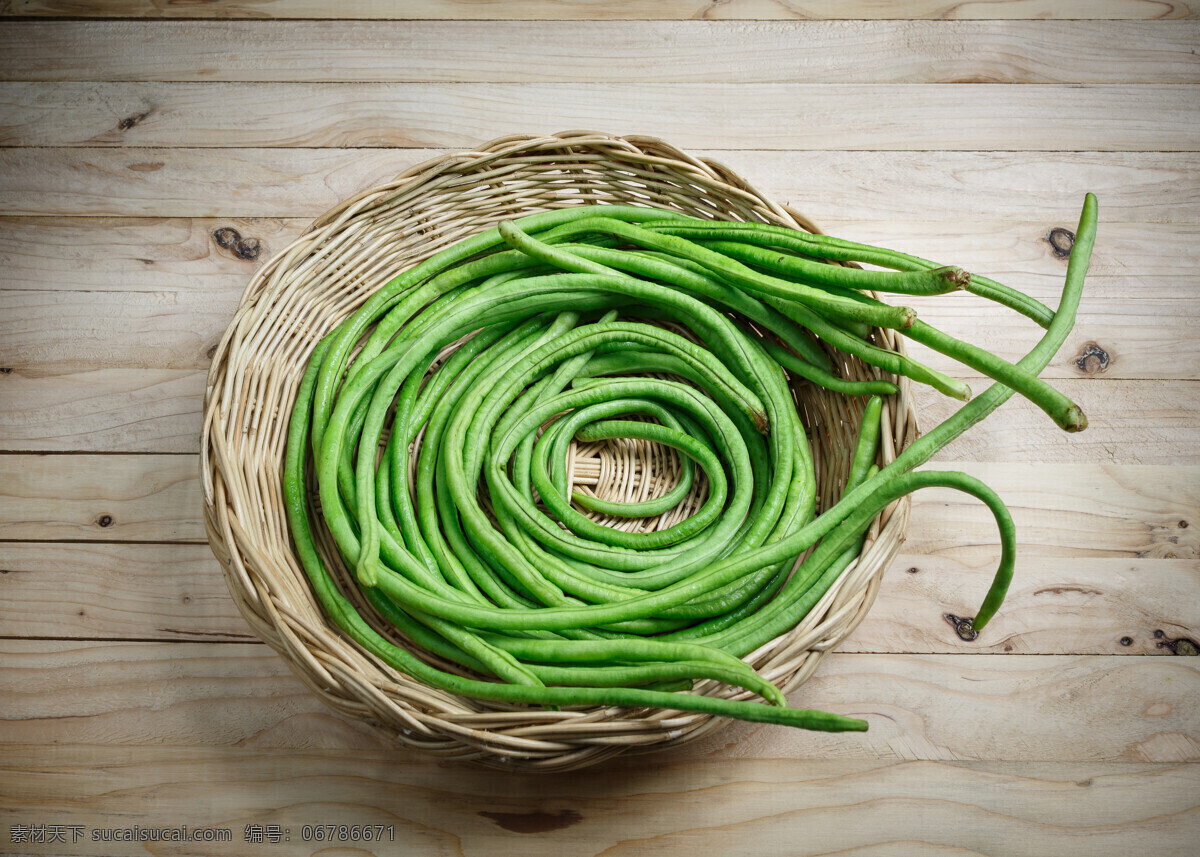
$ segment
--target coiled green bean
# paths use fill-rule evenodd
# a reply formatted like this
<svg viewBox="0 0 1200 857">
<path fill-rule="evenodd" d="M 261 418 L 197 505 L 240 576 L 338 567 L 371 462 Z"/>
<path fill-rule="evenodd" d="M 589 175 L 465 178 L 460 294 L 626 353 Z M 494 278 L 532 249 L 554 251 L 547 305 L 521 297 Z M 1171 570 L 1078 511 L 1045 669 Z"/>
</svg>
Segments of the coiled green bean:
<svg viewBox="0 0 1200 857">
<path fill-rule="evenodd" d="M 866 729 L 860 718 L 788 708 L 782 694 L 742 659 L 801 620 L 857 555 L 869 523 L 891 502 L 926 485 L 963 490 L 988 504 L 999 524 L 1003 558 L 976 622 L 980 629 L 995 612 L 1011 579 L 1015 538 L 1011 518 L 994 492 L 965 474 L 911 470 L 1002 403 L 1016 389 L 1059 414 L 1072 406 L 1036 377 L 1071 329 L 1095 230 L 1095 198 L 1087 195 L 1059 310 L 1046 318 L 1035 301 L 956 269 L 836 240 L 792 241 L 772 226 L 714 224 L 671 212 L 628 206 L 581 206 L 534 215 L 490 229 L 441 252 L 390 282 L 317 346 L 303 379 L 290 421 L 283 485 L 292 538 L 318 599 L 343 632 L 382 660 L 432 686 L 481 699 L 549 706 L 653 706 L 831 731 Z M 851 381 L 839 378 L 818 340 L 964 399 L 962 383 L 861 339 L 863 323 L 906 332 L 991 375 L 998 383 L 880 469 L 877 458 L 881 396 L 896 392 L 891 380 Z M 939 293 L 984 281 L 982 292 L 1048 326 L 1041 344 L 1014 366 L 939 333 L 906 308 L 889 306 L 858 290 Z M 635 504 L 612 503 L 571 492 L 564 465 L 570 442 L 635 437 L 672 448 L 681 459 L 681 482 L 661 497 Z M 785 373 L 870 399 L 843 498 L 817 517 L 814 464 Z M 376 612 L 413 643 L 413 650 L 393 644 L 360 615 L 323 563 L 312 527 L 323 526 Z M 664 530 L 627 533 L 595 523 L 575 507 L 635 518 L 670 509 L 702 475 L 709 493 L 698 511 Z M 763 703 L 676 691 L 697 679 L 739 686 L 762 697 Z M 842 257 L 889 263 L 900 273 L 847 269 L 815 260 Z M 309 477 L 320 500 L 320 521 L 310 518 Z M 462 675 L 436 666 L 419 652 L 459 665 Z M 466 336 L 444 361 L 436 356 Z M 787 261 L 767 258 L 782 246 Z"/>
</svg>

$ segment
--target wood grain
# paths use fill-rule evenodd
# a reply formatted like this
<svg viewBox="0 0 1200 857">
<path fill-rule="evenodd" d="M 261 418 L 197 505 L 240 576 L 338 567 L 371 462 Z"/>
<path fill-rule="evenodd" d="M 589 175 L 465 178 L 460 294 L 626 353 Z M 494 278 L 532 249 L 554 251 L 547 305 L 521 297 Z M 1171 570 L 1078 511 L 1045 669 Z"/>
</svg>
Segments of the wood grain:
<svg viewBox="0 0 1200 857">
<path fill-rule="evenodd" d="M 884 578 L 879 596 L 867 619 L 839 647 L 839 651 L 870 653 L 935 653 L 1169 655 L 1177 639 L 1200 640 L 1200 565 L 1194 560 L 1054 559 L 1022 558 L 1003 608 L 976 641 L 961 640 L 945 614 L 970 615 L 986 591 L 994 571 L 992 559 L 974 565 L 943 556 L 910 553 L 898 557 Z M 206 544 L 48 543 L 7 543 L 0 579 L 0 623 L 5 637 L 99 640 L 218 641 L 255 639 L 228 594 L 221 570 Z"/>
<path fill-rule="evenodd" d="M 474 857 L 538 857 L 568 853 L 613 854 L 693 855 L 700 836 L 726 854 L 743 854 L 746 843 L 788 843 L 787 854 L 908 855 L 1028 855 L 1030 848 L 1067 857 L 1124 857 L 1152 838 L 1156 854 L 1185 856 L 1192 843 L 1198 813 L 1191 798 L 1200 779 L 1200 766 L 1135 762 L 1077 763 L 923 762 L 709 758 L 678 764 L 632 758 L 602 765 L 589 774 L 531 775 L 442 764 L 407 752 L 308 748 L 248 753 L 242 748 L 141 747 L 134 758 L 126 747 L 35 745 L 6 749 L 6 762 L 27 772 L 0 785 L 0 825 L 21 822 L 36 811 L 47 822 L 110 828 L 118 817 L 124 826 L 227 826 L 233 830 L 235 845 L 162 843 L 156 855 L 245 854 L 245 824 L 275 824 L 292 829 L 292 842 L 268 846 L 275 855 L 311 854 L 314 844 L 299 841 L 302 825 L 349 823 L 393 825 L 397 852 Z M 105 855 L 127 853 L 118 845 L 88 842 L 35 853 Z"/>
<path fill-rule="evenodd" d="M 206 373 L 201 370 L 102 369 L 28 372 L 19 368 L 0 376 L 0 396 L 7 404 L 0 412 L 0 452 L 86 452 L 193 453 L 197 450 Z M 1083 463 L 1096 460 L 1123 464 L 1200 464 L 1200 381 L 1135 382 L 1108 380 L 1100 384 L 1088 380 L 1055 380 L 1054 385 L 1079 404 L 1089 416 L 1090 426 L 1086 433 L 1062 435 L 1039 409 L 1022 399 L 1014 399 L 998 413 L 937 453 L 938 460 L 952 462 L 971 460 L 996 462 L 1044 460 Z M 928 429 L 948 417 L 960 404 L 930 390 L 916 392 L 922 428 Z M 987 386 L 982 379 L 969 379 L 978 392 Z"/>
<path fill-rule="evenodd" d="M 502 83 L 321 84 L 301 83 L 0 83 L 0 146 L 241 147 L 469 147 L 522 129 L 599 128 L 618 134 L 643 134 L 669 139 L 678 146 L 800 150 L 1195 151 L 1200 143 L 1200 87 L 1189 85 L 1097 85 L 1070 88 L 992 84 L 742 84 L 733 100 L 726 84 Z"/>
<path fill-rule="evenodd" d="M 1200 464 L 1196 424 L 1200 417 L 1200 383 L 1193 381 L 1088 381 L 1063 379 L 1052 383 L 1082 408 L 1090 421 L 1087 431 L 1075 434 L 1059 432 L 1044 412 L 1026 400 L 1015 397 L 985 422 L 976 426 L 938 452 L 935 460 L 951 463 L 978 461 L 1001 465 L 1007 462 L 1100 462 L 1108 464 Z M 917 392 L 921 428 L 928 430 L 956 412 L 961 404 L 929 389 Z M 989 386 L 985 378 L 969 379 L 977 395 Z"/>
<path fill-rule="evenodd" d="M 203 370 L 124 368 L 38 372 L 18 368 L 0 375 L 0 451 L 195 452 L 198 448 L 202 419 L 202 404 L 207 372 Z"/>
<path fill-rule="evenodd" d="M 1193 855 L 1200 837 L 1200 659 L 1183 657 L 1200 641 L 1200 352 L 1195 340 L 1200 262 L 1200 20 L 1194 4 L 1154 0 L 528 0 L 348 0 L 334 5 L 308 0 L 0 0 L 0 385 L 0 852 L 27 854 L 245 855 L 245 825 L 278 823 L 290 840 L 254 849 L 276 854 L 659 855 Z M 204 370 L 250 276 L 330 206 L 423 160 L 506 133 L 566 127 L 655 134 L 723 163 L 832 232 L 982 271 L 1053 304 L 1066 267 L 1046 240 L 1053 228 L 1074 229 L 1085 190 L 1100 196 L 1100 236 L 1077 326 L 1047 374 L 1090 414 L 1089 431 L 1067 437 L 1019 399 L 939 453 L 931 468 L 962 469 L 990 483 L 1013 508 L 1020 547 L 1007 603 L 976 641 L 960 640 L 948 616 L 975 612 L 999 554 L 994 524 L 980 504 L 947 490 L 919 492 L 905 542 L 868 617 L 790 701 L 866 716 L 870 733 L 826 736 L 738 723 L 668 753 L 620 759 L 578 775 L 538 776 L 474 769 L 393 748 L 366 725 L 328 710 L 239 616 L 203 534 L 197 452 Z M 231 843 L 16 843 L 12 825 L 55 824 L 102 827 L 228 826 Z M 1037 337 L 1032 326 L 957 295 L 923 303 L 923 317 L 1013 358 Z M 391 825 L 394 844 L 303 842 L 304 824 Z M 919 392 L 923 427 L 947 414 L 950 402 Z M 218 248 L 213 231 L 233 227 L 244 241 Z"/>
<path fill-rule="evenodd" d="M 12 337 L 0 349 L 0 361 L 6 368 L 27 367 L 36 371 L 79 367 L 205 369 L 211 361 L 211 349 L 216 346 L 237 309 L 240 287 L 216 293 L 193 289 L 185 292 L 162 290 L 155 292 L 113 291 L 52 292 L 5 289 L 0 294 L 0 330 Z"/>
<path fill-rule="evenodd" d="M 216 295 L 222 300 L 238 299 L 254 269 L 295 240 L 307 227 L 312 219 L 231 218 L 209 219 L 167 218 L 34 218 L 0 217 L 0 257 L 5 267 L 3 290 L 126 291 L 155 295 L 168 292 L 193 291 Z M 1155 228 L 1155 232 L 1140 237 L 1186 253 L 1190 243 L 1182 227 Z M 242 246 L 221 247 L 213 235 L 219 229 L 235 229 Z M 1122 242 L 1131 249 L 1142 243 L 1136 234 Z M 1140 256 L 1144 265 L 1157 255 L 1151 251 Z"/>
<path fill-rule="evenodd" d="M 838 653 L 826 659 L 813 677 L 788 698 L 790 705 L 836 711 L 866 718 L 872 727 L 865 733 L 823 734 L 738 722 L 692 745 L 689 758 L 718 753 L 724 758 L 962 759 L 1016 761 L 1126 761 L 1171 762 L 1200 760 L 1200 716 L 1190 703 L 1200 685 L 1200 662 L 1190 657 L 1140 658 L 1101 656 L 882 655 Z M 225 644 L 2 640 L 0 727 L 9 743 L 233 745 L 252 748 L 321 747 L 385 748 L 386 740 L 362 724 L 337 717 L 290 672 L 283 659 L 262 644 Z M 54 717 L 66 709 L 71 717 Z"/>
<path fill-rule="evenodd" d="M 1002 609 L 974 641 L 963 641 L 946 615 L 972 615 L 990 584 L 994 571 L 994 557 L 976 565 L 946 556 L 905 552 L 907 545 L 883 578 L 879 595 L 865 621 L 839 647 L 839 651 L 892 653 L 915 652 L 948 653 L 1161 655 L 1170 653 L 1175 639 L 1200 639 L 1200 565 L 1195 560 L 1046 558 L 1022 557 Z"/>
<path fill-rule="evenodd" d="M 0 364 L 32 372 L 55 366 L 126 366 L 203 368 L 253 271 L 298 236 L 308 224 L 304 219 L 68 218 L 15 218 L 0 219 L 0 256 L 7 271 L 0 298 L 7 309 Z M 1196 228 L 1188 224 L 1105 222 L 1103 240 L 1093 257 L 1079 324 L 1060 361 L 1049 369 L 1049 377 L 1190 378 L 1198 360 L 1189 330 L 1195 322 L 1194 282 L 1185 272 L 1200 265 Z M 963 223 L 893 221 L 864 223 L 837 221 L 823 225 L 832 233 L 964 266 L 1002 279 L 1053 306 L 1063 281 L 1066 260 L 1056 255 L 1047 237 L 1056 227 L 1052 221 L 1006 224 L 990 221 Z M 982 301 L 958 294 L 919 301 L 922 314 L 956 334 L 995 344 L 1002 355 L 1014 360 L 1038 335 L 1031 325 Z M 1099 344 L 1108 356 L 1091 370 L 1075 364 L 1086 343 Z M 180 332 L 155 320 L 163 314 L 183 314 L 196 322 Z M 234 230 L 240 240 L 234 247 L 221 247 L 213 237 L 218 230 Z M 951 365 L 944 357 L 928 356 L 940 368 Z M 139 315 L 142 323 L 132 328 L 124 319 Z M 74 308 L 88 304 L 87 314 Z"/>
<path fill-rule="evenodd" d="M 1085 191 L 1099 196 L 1103 221 L 1200 224 L 1200 155 L 1185 153 L 842 152 L 832 151 L 788 152 L 698 150 L 693 153 L 722 162 L 780 202 L 794 206 L 816 222 L 887 219 L 900 212 L 913 221 L 978 220 L 1042 221 L 1075 228 Z M 344 199 L 441 154 L 446 150 L 318 149 L 11 149 L 0 149 L 0 209 L 9 215 L 196 217 L 317 217 Z"/>
<path fill-rule="evenodd" d="M 215 348 L 237 309 L 241 292 L 250 278 L 250 270 L 240 275 L 229 274 L 220 289 L 193 288 L 177 291 L 161 283 L 157 289 L 145 291 L 73 289 L 61 280 L 53 290 L 0 289 L 0 367 L 22 371 L 28 384 L 47 375 L 85 370 L 145 369 L 206 370 Z M 1179 276 L 1164 283 L 1147 278 L 1091 279 L 1075 328 L 1044 376 L 1050 379 L 1177 380 L 1192 378 L 1200 359 L 1200 346 L 1193 334 L 1200 319 L 1200 303 L 1188 296 L 1200 288 L 1200 277 Z M 959 339 L 979 344 L 1012 363 L 1019 360 L 1038 342 L 1043 330 L 1031 321 L 985 301 L 960 294 L 910 300 L 922 319 Z M 908 348 L 914 358 L 947 374 L 981 379 L 972 386 L 984 387 L 982 376 L 954 359 L 914 343 Z M 1190 396 L 1175 404 L 1175 411 L 1189 412 L 1195 400 Z M 97 377 L 112 378 L 114 390 L 127 389 L 120 373 Z M 1121 292 L 1125 295 L 1105 298 L 1104 291 Z M 159 377 L 147 376 L 146 384 L 159 384 Z M 0 383 L 17 384 L 11 376 Z M 36 409 L 36 400 L 22 404 Z"/>
<path fill-rule="evenodd" d="M 1056 760 L 1195 761 L 1200 755 L 1200 719 L 1191 703 L 1200 687 L 1200 666 L 1194 658 L 1156 658 L 960 655 L 837 655 L 824 660 L 815 675 L 788 699 L 790 704 L 854 711 L 869 721 L 871 729 L 849 748 L 843 736 L 810 736 L 794 730 L 774 730 L 738 721 L 682 750 L 682 755 L 719 753 L 724 758 L 802 757 L 814 751 L 826 758 L 853 757 L 869 746 L 868 755 L 879 758 L 942 758 L 1022 760 Z M 859 681 L 870 688 L 870 699 L 855 695 Z"/>
<path fill-rule="evenodd" d="M 256 639 L 229 595 L 218 563 L 207 544 L 35 543 L 6 543 L 0 582 L 0 626 L 5 637 L 222 641 Z"/>
<path fill-rule="evenodd" d="M 292 242 L 309 226 L 311 218 L 0 217 L 0 257 L 5 267 L 4 289 L 161 292 L 196 290 L 220 294 L 241 293 L 253 270 Z M 1067 261 L 1054 251 L 1048 237 L 1054 228 L 1073 228 L 1073 224 L 1048 218 L 1030 221 L 951 218 L 957 211 L 943 212 L 940 220 L 842 220 L 830 208 L 818 225 L 830 234 L 907 252 L 925 258 L 954 263 L 1008 282 L 1043 300 L 1054 300 L 1062 287 Z M 1191 222 L 1156 222 L 1171 213 L 1165 204 L 1161 212 L 1149 209 L 1142 220 L 1105 220 L 1102 238 L 1092 255 L 1085 301 L 1116 298 L 1130 293 L 1143 297 L 1170 295 L 1172 283 L 1200 266 L 1200 226 Z M 235 229 L 243 247 L 220 247 L 213 234 L 219 229 Z"/>
<path fill-rule="evenodd" d="M 8 218 L 0 220 L 0 256 L 7 272 L 0 294 L 0 365 L 56 386 L 66 382 L 49 378 L 76 368 L 204 369 L 254 270 L 293 240 L 308 225 L 302 219 Z M 1200 267 L 1200 243 L 1191 224 L 1105 223 L 1103 240 L 1094 257 L 1078 322 L 1059 358 L 1046 371 L 1049 378 L 1187 379 L 1200 363 L 1200 347 L 1192 335 L 1200 305 L 1191 297 L 1200 286 L 1186 271 Z M 1000 225 L 989 221 L 962 224 L 899 221 L 859 224 L 836 222 L 824 226 L 833 233 L 904 250 L 999 277 L 1053 306 L 1063 281 L 1065 260 L 1055 255 L 1047 238 L 1053 222 Z M 1020 317 L 963 294 L 916 300 L 922 316 L 957 336 L 986 343 L 1009 361 L 1017 359 L 1037 340 L 1038 329 Z M 941 370 L 971 374 L 952 361 L 913 345 L 913 352 Z M 37 409 L 44 396 L 63 403 L 60 394 L 24 387 L 35 398 L 22 400 L 27 409 Z M 233 229 L 241 240 L 234 248 L 219 247 L 213 235 L 219 229 Z M 117 380 L 110 386 L 116 394 L 128 389 L 129 382 Z M 1098 357 L 1089 364 L 1089 347 Z"/>
<path fill-rule="evenodd" d="M 1009 505 L 1017 525 L 1022 557 L 1105 557 L 1191 559 L 1200 555 L 1200 466 L 984 462 L 932 462 L 929 467 L 962 470 L 986 481 Z M 197 457 L 189 455 L 45 455 L 12 453 L 0 455 L 0 540 L 204 542 Z M 995 562 L 997 539 L 991 515 L 982 506 L 949 490 L 927 489 L 915 494 L 906 552 L 936 554 L 971 563 Z"/>
<path fill-rule="evenodd" d="M 1186 559 L 1200 557 L 1200 533 L 1194 525 L 1200 511 L 1200 479 L 1190 466 L 1158 466 L 1087 464 L 933 461 L 925 466 L 929 469 L 953 469 L 970 473 L 993 487 L 1009 506 L 1017 526 L 1021 556 L 1087 557 L 1122 556 L 1138 558 Z M 990 513 L 963 495 L 944 489 L 929 489 L 916 494 L 905 550 L 982 562 L 996 558 Z"/>
<path fill-rule="evenodd" d="M 1131 23 L 1068 21 L 780 21 L 774 22 L 704 21 L 590 22 L 588 39 L 578 39 L 578 23 L 545 21 L 281 21 L 266 28 L 252 21 L 157 22 L 95 21 L 13 21 L 0 32 L 0 80 L 50 81 L 471 82 L 665 82 L 920 83 L 1157 84 L 1198 82 L 1200 61 L 1190 50 L 1200 36 L 1196 21 Z M 222 56 L 215 58 L 213 45 L 221 45 Z M 483 49 L 503 44 L 504 51 Z"/>
<path fill-rule="evenodd" d="M 0 540 L 162 541 L 206 542 L 203 528 L 198 459 L 195 455 L 160 455 L 134 456 L 17 454 L 0 456 Z"/>
<path fill-rule="evenodd" d="M 1125 19 L 1176 19 L 1196 16 L 1190 4 L 1168 0 L 1020 0 L 1001 3 L 982 0 L 747 0 L 526 0 L 516 4 L 502 0 L 408 0 L 400 6 L 390 0 L 344 0 L 333 7 L 319 0 L 206 0 L 200 3 L 167 3 L 155 0 L 4 0 L 0 12 L 7 15 L 104 17 L 389 19 L 542 20 L 767 19 Z"/>
</svg>

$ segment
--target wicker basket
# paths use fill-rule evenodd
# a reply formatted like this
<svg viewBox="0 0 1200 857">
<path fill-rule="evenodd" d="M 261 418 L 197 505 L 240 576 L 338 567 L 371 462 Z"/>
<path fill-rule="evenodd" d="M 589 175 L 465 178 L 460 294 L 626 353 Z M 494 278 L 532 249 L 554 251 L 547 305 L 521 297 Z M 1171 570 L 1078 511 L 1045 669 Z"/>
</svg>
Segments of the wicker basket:
<svg viewBox="0 0 1200 857">
<path fill-rule="evenodd" d="M 318 219 L 307 233 L 259 269 L 214 356 L 208 379 L 201 456 L 207 534 L 237 605 L 258 636 L 282 655 L 309 687 L 337 711 L 370 724 L 399 743 L 438 755 L 507 768 L 548 771 L 581 767 L 622 752 L 670 747 L 696 738 L 725 722 L 720 718 L 668 710 L 611 708 L 552 711 L 460 698 L 419 683 L 383 664 L 345 637 L 324 615 L 292 550 L 281 498 L 281 479 L 288 417 L 307 362 L 317 342 L 392 277 L 447 245 L 505 219 L 553 207 L 610 202 L 645 204 L 721 219 L 757 220 L 816 231 L 801 215 L 764 197 L 728 169 L 649 137 L 616 137 L 594 132 L 567 132 L 551 136 L 512 136 L 495 140 L 476 151 L 439 157 L 346 201 Z M 801 624 L 748 657 L 759 672 L 788 692 L 812 675 L 822 655 L 841 641 L 864 617 L 875 597 L 879 580 L 902 540 L 910 506 L 902 499 L 877 518 L 859 557 Z M 650 444 L 609 442 L 576 446 L 573 460 L 575 486 L 610 499 L 643 499 L 673 480 L 674 456 Z M 816 461 L 820 510 L 838 497 L 848 470 L 863 403 L 796 380 L 794 390 Z M 901 392 L 885 405 L 884 462 L 916 435 L 906 379 L 899 379 Z M 701 498 L 695 495 L 659 519 L 625 522 L 645 530 L 672 524 Z M 873 369 L 831 351 L 846 378 L 878 377 Z M 705 681 L 694 692 L 738 696 L 747 692 Z M 346 573 L 334 549 L 324 555 L 335 577 Z M 901 348 L 889 331 L 876 331 L 880 346 Z"/>
</svg>

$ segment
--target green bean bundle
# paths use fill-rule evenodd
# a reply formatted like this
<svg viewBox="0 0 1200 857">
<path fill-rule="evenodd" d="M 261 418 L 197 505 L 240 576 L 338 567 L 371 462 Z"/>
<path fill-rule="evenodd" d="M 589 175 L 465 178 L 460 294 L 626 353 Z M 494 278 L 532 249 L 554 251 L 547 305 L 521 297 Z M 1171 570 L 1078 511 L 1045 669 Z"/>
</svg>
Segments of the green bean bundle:
<svg viewBox="0 0 1200 857">
<path fill-rule="evenodd" d="M 743 658 L 799 622 L 853 560 L 872 520 L 891 502 L 924 486 L 962 489 L 987 504 L 1000 527 L 1002 554 L 997 574 L 973 624 L 982 629 L 1001 602 L 1011 577 L 1015 539 L 1011 517 L 995 493 L 967 474 L 912 469 L 1019 391 L 1069 431 L 1087 425 L 1080 409 L 1038 377 L 1073 324 L 1096 226 L 1095 198 L 1087 195 L 1058 311 L 990 280 L 895 252 L 755 223 L 716 223 L 660 209 L 615 205 L 578 206 L 531 215 L 465 239 L 395 278 L 317 345 L 298 393 L 289 427 L 284 486 L 289 525 L 299 557 L 325 610 L 345 633 L 383 661 L 433 687 L 479 699 L 539 705 L 660 707 L 829 731 L 864 730 L 862 719 L 788 707 L 782 694 Z M 963 383 L 873 343 L 872 328 L 895 329 L 993 378 L 996 385 L 878 469 L 880 398 L 897 391 L 890 380 L 851 381 L 838 376 L 821 343 L 962 400 L 971 395 Z M 680 459 L 680 482 L 659 498 L 624 505 L 571 491 L 565 463 L 570 443 L 632 437 L 670 447 Z M 871 293 L 938 294 L 965 288 L 1022 313 L 1047 328 L 1041 343 L 1016 365 L 946 335 L 905 307 L 885 304 Z M 845 394 L 869 396 L 848 482 L 840 501 L 818 515 L 812 455 L 788 385 L 788 373 Z M 410 643 L 399 647 L 365 620 L 331 575 L 318 552 L 314 524 L 330 537 L 372 608 Z M 702 475 L 708 496 L 694 514 L 662 530 L 631 533 L 600 525 L 580 509 L 627 517 L 659 515 L 676 505 Z M 698 679 L 741 687 L 765 702 L 688 693 Z M 892 270 L 862 270 L 829 261 L 866 261 Z M 319 520 L 310 519 L 310 490 L 319 497 Z"/>
</svg>

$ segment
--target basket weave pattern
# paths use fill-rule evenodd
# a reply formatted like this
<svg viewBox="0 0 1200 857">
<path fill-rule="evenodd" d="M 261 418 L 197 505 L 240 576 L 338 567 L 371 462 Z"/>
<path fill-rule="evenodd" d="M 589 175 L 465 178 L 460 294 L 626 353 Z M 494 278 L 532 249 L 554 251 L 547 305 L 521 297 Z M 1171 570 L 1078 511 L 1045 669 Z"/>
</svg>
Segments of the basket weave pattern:
<svg viewBox="0 0 1200 857">
<path fill-rule="evenodd" d="M 308 232 L 265 264 L 252 279 L 213 360 L 207 383 L 201 459 L 207 532 L 234 600 L 257 635 L 280 653 L 309 687 L 337 711 L 370 724 L 401 744 L 428 752 L 510 769 L 559 770 L 581 767 L 622 752 L 667 747 L 697 738 L 725 721 L 706 715 L 658 709 L 595 708 L 556 711 L 462 698 L 413 681 L 362 650 L 326 618 L 291 547 L 280 488 L 288 419 L 305 368 L 317 342 L 389 280 L 437 251 L 498 222 L 555 207 L 593 203 L 645 204 L 718 219 L 757 220 L 809 231 L 816 228 L 788 207 L 773 203 L 723 166 L 682 152 L 658 139 L 566 131 L 553 136 L 507 136 L 471 152 L 439 157 L 346 201 L 318 219 Z M 873 603 L 883 570 L 894 557 L 906 527 L 910 502 L 904 498 L 878 516 L 859 557 L 800 624 L 747 657 L 758 671 L 787 693 L 811 676 L 822 656 L 855 628 Z M 641 501 L 669 491 L 680 467 L 674 452 L 644 441 L 624 440 L 573 445 L 567 477 L 576 490 L 612 500 Z M 852 456 L 864 402 L 795 380 L 792 385 L 816 464 L 819 512 L 840 496 Z M 907 379 L 898 379 L 900 393 L 885 404 L 882 464 L 916 435 Z M 369 622 L 400 645 L 407 645 L 358 595 L 332 541 L 318 526 L 314 534 L 331 573 Z M 655 519 L 595 519 L 612 526 L 643 531 L 667 527 L 690 515 L 704 501 L 705 481 L 699 478 L 685 501 Z M 844 378 L 880 377 L 873 369 L 830 350 Z M 693 691 L 744 699 L 749 692 L 704 680 Z M 876 331 L 877 345 L 902 348 L 889 331 Z M 445 670 L 459 669 L 423 652 L 418 654 Z"/>
</svg>

